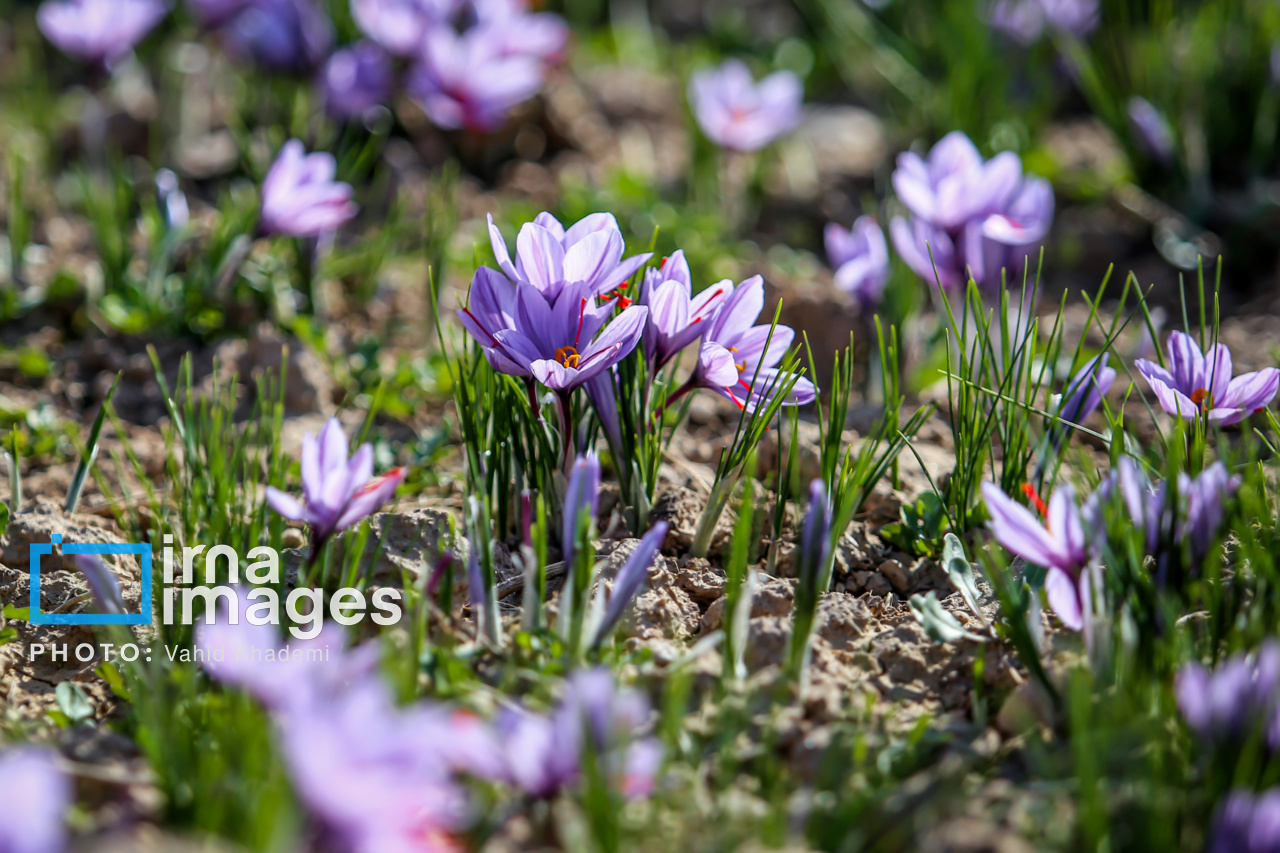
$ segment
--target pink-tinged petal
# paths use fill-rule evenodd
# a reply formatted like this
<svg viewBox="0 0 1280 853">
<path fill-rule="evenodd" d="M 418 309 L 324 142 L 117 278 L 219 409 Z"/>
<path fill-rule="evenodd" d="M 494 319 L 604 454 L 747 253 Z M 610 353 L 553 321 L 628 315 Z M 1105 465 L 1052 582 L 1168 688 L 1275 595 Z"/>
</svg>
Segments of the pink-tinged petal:
<svg viewBox="0 0 1280 853">
<path fill-rule="evenodd" d="M 348 462 L 348 467 L 350 479 L 350 488 L 353 492 L 362 488 L 370 481 L 373 475 L 373 448 L 371 444 L 366 442 L 359 447 Z"/>
<path fill-rule="evenodd" d="M 1149 380 L 1150 385 L 1165 413 L 1176 415 L 1188 419 L 1194 419 L 1201 409 L 1184 394 L 1159 380 Z"/>
<path fill-rule="evenodd" d="M 368 480 L 354 495 L 335 525 L 335 532 L 346 529 L 374 513 L 390 500 L 407 475 L 408 469 L 402 466 L 396 468 L 384 475 Z M 362 449 L 367 448 L 371 449 L 370 445 L 365 444 Z"/>
<path fill-rule="evenodd" d="M 268 486 L 265 491 L 266 502 L 270 508 L 283 517 L 292 521 L 305 521 L 308 513 L 302 503 L 281 490 Z"/>
<path fill-rule="evenodd" d="M 966 134 L 960 131 L 952 131 L 945 136 L 931 149 L 927 164 L 929 179 L 935 184 L 950 175 L 974 172 L 981 169 L 983 165 L 982 158 L 976 147 Z"/>
<path fill-rule="evenodd" d="M 1155 362 L 1140 358 L 1134 362 L 1135 366 L 1139 373 L 1150 382 L 1156 380 L 1161 382 L 1168 386 L 1172 387 L 1176 385 L 1176 381 L 1170 372 Z"/>
<path fill-rule="evenodd" d="M 1075 502 L 1074 489 L 1067 483 L 1056 489 L 1050 499 L 1049 506 L 1048 530 L 1057 542 L 1061 550 L 1060 557 L 1071 563 L 1083 562 L 1085 553 L 1085 535 L 1080 514 Z M 1062 566 L 1067 569 L 1073 566 Z"/>
<path fill-rule="evenodd" d="M 1233 364 L 1230 352 L 1224 344 L 1219 343 L 1211 347 L 1204 356 L 1206 383 L 1205 387 L 1208 391 L 1210 400 L 1222 405 L 1233 406 L 1224 399 L 1228 396 L 1233 374 Z"/>
<path fill-rule="evenodd" d="M 554 390 L 560 390 L 567 387 L 572 376 L 571 372 L 558 362 L 547 359 L 531 362 L 530 369 L 531 373 L 536 380 L 543 385 Z"/>
<path fill-rule="evenodd" d="M 566 250 L 591 234 L 600 233 L 616 233 L 621 238 L 620 229 L 613 214 L 605 212 L 596 212 L 582 218 L 568 229 L 563 231 L 563 242 Z"/>
<path fill-rule="evenodd" d="M 1169 359 L 1169 369 L 1174 378 L 1173 388 L 1189 397 L 1194 391 L 1207 387 L 1203 353 L 1192 337 L 1180 331 L 1171 332 L 1167 343 Z"/>
<path fill-rule="evenodd" d="M 1243 409 L 1246 415 L 1264 408 L 1270 404 L 1280 389 L 1280 371 L 1275 368 L 1268 368 L 1259 371 L 1248 373 L 1232 379 L 1220 404 L 1224 406 Z"/>
<path fill-rule="evenodd" d="M 515 265 L 512 263 L 505 240 L 494 222 L 492 214 L 488 214 L 488 227 L 492 249 L 500 269 L 514 283 L 518 277 Z"/>
<path fill-rule="evenodd" d="M 1044 589 L 1050 606 L 1064 626 L 1071 630 L 1080 631 L 1084 626 L 1084 614 L 1081 596 L 1081 586 L 1068 573 L 1057 568 L 1050 568 L 1046 574 Z"/>
<path fill-rule="evenodd" d="M 739 375 L 733 355 L 725 348 L 719 344 L 712 342 L 703 342 L 699 352 L 699 373 L 709 386 L 726 387 L 736 384 L 739 380 Z"/>
<path fill-rule="evenodd" d="M 522 228 L 517 239 L 517 267 L 523 279 L 551 298 L 558 294 L 564 281 L 564 251 L 558 239 L 546 229 L 533 223 L 527 223 Z"/>
<path fill-rule="evenodd" d="M 563 264 L 563 276 L 566 282 L 583 282 L 592 285 L 593 289 L 612 289 L 615 285 L 607 275 L 613 271 L 622 255 L 624 246 L 621 235 L 615 231 L 596 231 L 585 236 L 572 245 L 565 253 Z"/>
<path fill-rule="evenodd" d="M 1058 561 L 1057 549 L 1052 537 L 1030 511 L 1017 503 L 993 483 L 983 482 L 981 489 L 991 519 L 989 526 L 995 539 L 1010 552 L 1034 564 L 1046 567 L 1055 565 Z"/>
</svg>

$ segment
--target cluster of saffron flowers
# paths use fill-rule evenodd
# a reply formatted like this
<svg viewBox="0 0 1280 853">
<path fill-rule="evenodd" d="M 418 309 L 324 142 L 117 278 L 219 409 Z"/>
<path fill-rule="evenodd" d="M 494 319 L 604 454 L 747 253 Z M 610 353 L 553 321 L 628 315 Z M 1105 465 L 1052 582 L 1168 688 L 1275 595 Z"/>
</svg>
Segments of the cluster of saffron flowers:
<svg viewBox="0 0 1280 853">
<path fill-rule="evenodd" d="M 607 434 L 616 429 L 612 369 L 643 342 L 642 356 L 652 374 L 673 362 L 684 349 L 698 342 L 698 361 L 691 375 L 672 398 L 700 388 L 715 391 L 745 409 L 753 409 L 794 378 L 785 403 L 802 404 L 813 400 L 817 389 L 807 380 L 782 374 L 777 368 L 794 340 L 794 331 L 782 325 L 756 324 L 764 305 L 763 279 L 756 275 L 737 285 L 726 279 L 694 295 L 689 267 L 679 250 L 645 273 L 636 302 L 624 295 L 629 281 L 652 256 L 648 253 L 623 258 L 625 243 L 613 214 L 594 213 L 567 228 L 546 211 L 519 229 L 514 262 L 504 238 L 490 217 L 491 244 L 500 269 L 480 267 L 473 278 L 467 307 L 458 312 L 459 320 L 481 348 L 494 370 L 525 380 L 533 398 L 535 383 L 546 387 L 559 398 L 567 452 L 569 395 L 587 385 Z"/>
<path fill-rule="evenodd" d="M 479 804 L 470 794 L 470 781 L 493 783 L 526 800 L 549 800 L 584 785 L 601 786 L 630 799 L 650 796 L 658 780 L 664 753 L 658 741 L 648 735 L 653 715 L 642 693 L 618 686 L 607 669 L 579 670 L 566 681 L 559 701 L 546 713 L 512 703 L 489 721 L 467 710 L 427 701 L 399 707 L 377 670 L 377 643 L 346 649 L 342 630 L 332 625 L 286 652 L 273 625 L 255 626 L 223 608 L 214 619 L 197 625 L 196 648 L 207 672 L 217 681 L 251 694 L 268 710 L 276 726 L 290 777 L 326 848 L 357 853 L 392 850 L 441 851 L 461 849 L 460 836 L 479 821 Z"/>
</svg>

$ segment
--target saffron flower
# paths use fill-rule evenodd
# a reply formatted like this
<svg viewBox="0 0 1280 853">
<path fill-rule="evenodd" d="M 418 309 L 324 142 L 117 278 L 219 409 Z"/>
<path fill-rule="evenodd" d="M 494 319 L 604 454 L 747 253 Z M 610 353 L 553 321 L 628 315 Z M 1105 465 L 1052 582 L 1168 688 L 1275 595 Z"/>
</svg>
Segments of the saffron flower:
<svg viewBox="0 0 1280 853">
<path fill-rule="evenodd" d="M 66 834 L 63 822 L 63 814 L 72 801 L 72 787 L 68 778 L 58 767 L 54 753 L 37 747 L 22 747 L 0 752 L 0 826 L 0 851 L 7 853 L 59 853 L 65 848 Z"/>
<path fill-rule="evenodd" d="M 488 225 L 492 248 L 499 267 L 511 284 L 530 284 L 550 299 L 555 299 L 566 285 L 582 282 L 593 294 L 602 295 L 620 288 L 648 261 L 652 253 L 643 253 L 624 260 L 625 242 L 614 215 L 601 212 L 590 214 L 566 229 L 552 214 L 543 211 L 533 221 L 523 225 L 516 240 L 516 259 L 513 264 L 506 242 L 489 214 Z"/>
<path fill-rule="evenodd" d="M 394 73 L 386 54 L 372 41 L 361 41 L 350 47 L 334 52 L 327 62 L 320 77 L 326 112 L 331 116 L 341 120 L 360 119 L 390 98 L 394 88 Z"/>
<path fill-rule="evenodd" d="M 1099 0 L 1000 0 L 992 6 L 990 19 L 993 27 L 1025 45 L 1031 45 L 1047 32 L 1053 34 L 1066 34 L 1078 37 L 1086 36 L 1096 28 L 1100 19 Z"/>
<path fill-rule="evenodd" d="M 1073 630 L 1082 630 L 1085 624 L 1086 600 L 1089 595 L 1089 574 L 1085 570 L 1092 556 L 1081 511 L 1076 505 L 1074 490 L 1069 484 L 1058 486 L 1046 507 L 1028 486 L 1028 492 L 1044 517 L 1043 523 L 1026 508 L 1015 502 L 994 483 L 983 482 L 982 492 L 990 517 L 989 528 L 997 542 L 1009 551 L 1029 562 L 1047 569 L 1044 588 L 1052 608 L 1064 625 Z"/>
<path fill-rule="evenodd" d="M 1204 353 L 1191 336 L 1179 331 L 1172 331 L 1167 343 L 1169 369 L 1144 359 L 1136 360 L 1135 365 L 1148 382 L 1165 412 L 1190 420 L 1204 415 L 1210 423 L 1226 426 L 1238 423 L 1248 416 L 1267 407 L 1280 389 L 1280 369 L 1268 368 L 1234 377 L 1231 353 L 1224 344 L 1216 344 Z"/>
<path fill-rule="evenodd" d="M 268 72 L 308 77 L 320 68 L 333 46 L 333 27 L 326 13 L 312 0 L 253 0 L 221 28 L 222 40 L 229 53 L 242 61 L 249 62 Z"/>
<path fill-rule="evenodd" d="M 350 185 L 335 181 L 336 162 L 332 155 L 325 153 L 306 154 L 302 143 L 295 139 L 285 143 L 263 182 L 261 214 L 259 229 L 262 234 L 296 237 L 314 237 L 334 231 L 355 215 L 356 207 L 351 199 L 353 191 Z"/>
<path fill-rule="evenodd" d="M 697 366 L 688 383 L 669 398 L 669 403 L 688 389 L 699 387 L 710 389 L 732 401 L 740 408 L 751 411 L 772 398 L 790 377 L 775 367 L 790 349 L 795 333 L 789 326 L 768 324 L 753 325 L 763 309 L 764 300 L 763 279 L 758 275 L 746 280 L 733 289 L 704 333 Z M 808 380 L 800 376 L 783 405 L 801 405 L 814 401 L 818 389 Z"/>
<path fill-rule="evenodd" d="M 1206 853 L 1280 853 L 1280 788 L 1271 788 L 1259 794 L 1246 790 L 1233 790 L 1220 804 L 1209 832 L 1209 839 Z"/>
<path fill-rule="evenodd" d="M 407 474 L 405 467 L 399 467 L 379 477 L 373 477 L 373 448 L 366 442 L 348 460 L 348 441 L 337 418 L 330 418 L 318 438 L 307 433 L 302 440 L 301 471 L 305 504 L 274 487 L 267 487 L 266 500 L 273 510 L 290 520 L 304 522 L 310 526 L 316 550 L 332 535 L 350 527 L 372 514 L 390 499 Z"/>
<path fill-rule="evenodd" d="M 726 280 L 710 287 L 695 297 L 693 293 L 690 270 L 682 250 L 678 250 L 662 262 L 660 268 L 647 270 L 641 285 L 638 303 L 649 308 L 649 321 L 644 333 L 645 353 L 652 370 L 660 369 L 685 348 L 699 338 L 733 289 L 732 282 Z"/>
<path fill-rule="evenodd" d="M 1126 109 L 1133 133 L 1141 148 L 1153 159 L 1165 165 L 1172 163 L 1177 155 L 1173 131 L 1163 114 L 1149 101 L 1144 98 L 1135 96 L 1129 99 Z"/>
<path fill-rule="evenodd" d="M 42 33 L 62 52 L 86 62 L 110 66 L 128 54 L 168 13 L 168 6 L 161 0 L 46 0 L 39 8 L 36 21 Z"/>
<path fill-rule="evenodd" d="M 738 59 L 728 59 L 719 68 L 702 70 L 693 74 L 689 86 L 689 99 L 697 123 L 707 137 L 718 146 L 735 151 L 748 152 L 760 149 L 794 130 L 802 119 L 803 86 L 798 76 L 789 71 L 778 71 L 756 83 L 746 65 Z"/>
<path fill-rule="evenodd" d="M 477 23 L 495 29 L 500 49 L 505 55 L 522 55 L 537 58 L 546 62 L 555 62 L 562 58 L 569 36 L 569 28 L 564 19 L 555 14 L 546 12 L 530 12 L 528 0 L 471 0 L 470 5 Z"/>
<path fill-rule="evenodd" d="M 523 55 L 510 55 L 505 48 L 505 37 L 495 27 L 475 26 L 460 35 L 450 27 L 441 25 L 431 28 L 423 40 L 423 47 L 407 81 L 407 90 L 437 126 L 449 130 L 465 128 L 476 131 L 491 132 L 501 127 L 514 107 L 535 95 L 543 86 L 544 66 L 535 58 Z"/>
<path fill-rule="evenodd" d="M 875 219 L 868 215 L 857 218 L 851 230 L 847 230 L 836 223 L 829 223 L 824 230 L 824 239 L 829 261 L 835 272 L 835 284 L 839 289 L 853 297 L 860 307 L 866 312 L 878 304 L 889 277 L 890 267 L 888 248 L 883 232 Z"/>
<path fill-rule="evenodd" d="M 1088 360 L 1067 383 L 1065 394 L 1058 411 L 1058 416 L 1061 421 L 1072 424 L 1082 424 L 1101 405 L 1102 399 L 1109 390 L 1117 377 L 1117 371 L 1107 366 L 1109 354 L 1103 353 Z"/>
<path fill-rule="evenodd" d="M 588 453 L 576 459 L 568 478 L 562 514 L 562 556 L 567 567 L 574 563 L 579 528 L 586 524 L 589 538 L 594 528 L 598 510 L 599 491 L 601 482 L 601 467 L 598 457 L 593 453 Z"/>
<path fill-rule="evenodd" d="M 1203 739 L 1211 741 L 1240 741 L 1260 732 L 1265 734 L 1269 748 L 1280 748 L 1280 726 L 1276 726 L 1277 697 L 1280 692 L 1280 642 L 1269 640 L 1253 653 L 1239 653 L 1222 662 L 1216 669 L 1210 670 L 1195 662 L 1186 663 L 1175 676 L 1174 693 L 1180 710 L 1190 729 Z"/>
<path fill-rule="evenodd" d="M 536 287 L 519 287 L 516 292 L 515 328 L 497 332 L 493 337 L 500 351 L 490 362 L 508 360 L 524 375 L 530 375 L 542 384 L 564 396 L 617 363 L 634 349 L 643 334 L 648 314 L 648 308 L 634 305 L 625 308 L 610 320 L 612 305 L 597 301 L 588 285 L 581 282 L 564 287 L 556 299 L 548 299 Z"/>
<path fill-rule="evenodd" d="M 1173 547 L 1189 541 L 1192 560 L 1196 563 L 1203 559 L 1222 525 L 1226 502 L 1243 482 L 1239 476 L 1232 476 L 1220 461 L 1209 466 L 1194 478 L 1180 471 L 1177 481 L 1178 506 L 1173 506 L 1168 499 L 1168 484 L 1151 485 L 1132 458 L 1124 457 L 1119 462 L 1119 485 L 1131 520 L 1143 530 L 1146 553 L 1156 557 L 1161 581 L 1168 568 L 1169 554 L 1161 551 L 1162 540 Z"/>
<path fill-rule="evenodd" d="M 946 289 L 962 288 L 969 277 L 989 290 L 1002 284 L 1002 271 L 1013 277 L 1021 272 L 1030 247 L 1044 239 L 1052 222 L 1054 203 L 1051 186 L 1041 178 L 1024 178 L 1018 156 L 1006 151 L 986 162 L 965 134 L 955 130 L 933 147 L 927 160 L 909 151 L 900 155 L 892 179 L 898 198 L 912 214 L 911 219 L 896 217 L 889 226 L 895 248 L 911 268 L 926 281 L 937 281 Z"/>
<path fill-rule="evenodd" d="M 75 558 L 77 567 L 87 580 L 93 598 L 99 612 L 105 614 L 124 614 L 125 610 L 119 581 L 112 570 L 107 566 L 99 556 L 91 554 L 78 554 Z"/>
<path fill-rule="evenodd" d="M 645 796 L 653 790 L 661 760 L 661 747 L 655 739 L 636 737 L 650 719 L 649 705 L 638 692 L 617 688 L 610 671 L 602 668 L 579 672 L 567 683 L 563 699 L 549 718 L 520 709 L 508 709 L 499 716 L 498 725 L 503 753 L 507 758 L 507 779 L 532 797 L 546 799 L 577 783 L 583 775 L 582 756 L 589 749 L 596 758 L 596 765 L 624 795 Z"/>
<path fill-rule="evenodd" d="M 350 6 L 353 19 L 359 29 L 369 38 L 391 55 L 402 58 L 412 58 L 417 54 L 428 31 L 434 26 L 445 23 L 458 4 L 451 0 L 352 0 Z"/>
</svg>

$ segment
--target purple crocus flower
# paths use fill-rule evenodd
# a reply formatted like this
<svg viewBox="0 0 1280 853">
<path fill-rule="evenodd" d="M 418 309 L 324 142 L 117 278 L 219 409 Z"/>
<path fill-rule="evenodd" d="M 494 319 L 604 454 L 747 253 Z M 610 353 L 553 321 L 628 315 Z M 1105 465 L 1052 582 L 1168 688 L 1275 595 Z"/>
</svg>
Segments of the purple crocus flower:
<svg viewBox="0 0 1280 853">
<path fill-rule="evenodd" d="M 830 530 L 832 522 L 832 507 L 826 495 L 824 484 L 820 477 L 810 481 L 809 504 L 802 529 L 797 563 L 798 567 L 799 585 L 809 590 L 810 601 L 815 601 L 822 590 L 818 589 L 830 554 Z"/>
<path fill-rule="evenodd" d="M 459 35 L 449 26 L 435 26 L 427 33 L 417 62 L 411 71 L 406 85 L 409 93 L 437 126 L 447 130 L 464 128 L 482 132 L 490 132 L 502 126 L 512 108 L 535 95 L 543 87 L 544 65 L 534 57 L 507 54 L 504 35 L 493 27 L 476 26 Z"/>
<path fill-rule="evenodd" d="M 1212 423 L 1224 426 L 1238 423 L 1246 417 L 1267 407 L 1280 389 L 1280 369 L 1268 368 L 1234 377 L 1231 353 L 1224 344 L 1216 344 L 1204 353 L 1191 336 L 1179 331 L 1172 331 L 1167 343 L 1169 369 L 1144 359 L 1135 361 L 1138 371 L 1146 378 L 1165 412 L 1191 420 L 1203 415 Z"/>
<path fill-rule="evenodd" d="M 493 28 L 501 51 L 507 55 L 521 55 L 534 57 L 547 62 L 556 62 L 562 58 L 570 33 L 568 25 L 561 16 L 546 12 L 530 12 L 527 0 L 471 0 L 470 6 L 477 24 Z"/>
<path fill-rule="evenodd" d="M 717 392 L 749 412 L 769 400 L 790 377 L 774 367 L 784 358 L 794 339 L 794 332 L 789 326 L 768 324 L 753 325 L 763 309 L 764 299 L 763 279 L 758 275 L 746 280 L 733 289 L 704 333 L 698 364 L 685 388 L 703 387 Z M 783 405 L 802 405 L 816 399 L 817 390 L 813 383 L 801 376 L 788 395 Z"/>
<path fill-rule="evenodd" d="M 1107 366 L 1110 354 L 1102 353 L 1087 361 L 1069 381 L 1058 414 L 1061 421 L 1072 424 L 1082 424 L 1101 405 L 1102 399 L 1109 390 L 1117 376 L 1117 371 Z"/>
<path fill-rule="evenodd" d="M 99 613 L 106 614 L 122 614 L 126 612 L 118 578 L 99 556 L 91 554 L 78 554 L 75 559 L 77 567 L 87 580 L 93 598 Z"/>
<path fill-rule="evenodd" d="M 1041 178 L 1024 178 L 1018 156 L 1006 151 L 985 162 L 969 138 L 956 130 L 936 144 L 926 160 L 911 152 L 901 153 L 892 180 L 899 199 L 911 211 L 912 219 L 896 218 L 889 225 L 895 248 L 912 269 L 926 281 L 938 281 L 946 289 L 962 287 L 969 276 L 988 289 L 1001 285 L 1003 270 L 1011 277 L 1020 273 L 1031 246 L 1045 239 L 1051 223 L 1054 205 L 1052 188 Z"/>
<path fill-rule="evenodd" d="M 260 231 L 265 235 L 282 235 L 294 237 L 313 237 L 332 232 L 355 215 L 356 207 L 351 199 L 353 190 L 349 184 L 335 181 L 336 161 L 329 153 L 306 154 L 302 143 L 296 139 L 286 142 L 263 181 Z"/>
<path fill-rule="evenodd" d="M 1280 853 L 1280 788 L 1272 788 L 1259 794 L 1246 790 L 1234 790 L 1220 803 L 1210 830 L 1206 853 Z"/>
<path fill-rule="evenodd" d="M 1185 521 L 1179 533 L 1179 540 L 1186 536 L 1191 544 L 1193 556 L 1203 558 L 1220 529 L 1225 515 L 1226 502 L 1238 489 L 1242 482 L 1242 477 L 1230 475 L 1223 463 L 1219 461 L 1209 466 L 1193 479 L 1181 473 L 1179 477 L 1179 490 L 1187 502 Z"/>
<path fill-rule="evenodd" d="M 1204 557 L 1222 525 L 1226 502 L 1241 485 L 1241 477 L 1231 475 L 1220 460 L 1209 466 L 1194 478 L 1180 471 L 1177 481 L 1177 492 L 1180 499 L 1179 507 L 1170 506 L 1167 483 L 1152 485 L 1132 458 L 1124 457 L 1119 461 L 1119 483 L 1131 520 L 1144 531 L 1146 552 L 1161 559 L 1159 565 L 1164 566 L 1164 556 L 1158 553 L 1161 539 L 1176 545 L 1189 540 L 1193 560 L 1198 561 Z"/>
<path fill-rule="evenodd" d="M 824 239 L 829 261 L 835 271 L 835 283 L 838 288 L 853 297 L 864 311 L 868 311 L 879 302 L 890 272 L 888 247 L 882 230 L 874 218 L 865 215 L 858 218 L 850 231 L 835 223 L 829 223 L 824 230 Z"/>
<path fill-rule="evenodd" d="M 363 33 L 390 54 L 402 58 L 413 58 L 421 48 L 427 32 L 434 26 L 445 23 L 455 10 L 457 3 L 452 0 L 351 0 L 351 14 L 356 24 Z"/>
<path fill-rule="evenodd" d="M 602 212 L 590 214 L 566 229 L 551 213 L 543 211 L 532 221 L 523 225 L 516 240 L 516 261 L 512 263 L 506 242 L 489 214 L 488 225 L 492 248 L 499 267 L 512 284 L 531 284 L 550 299 L 556 298 L 565 285 L 581 282 L 594 294 L 601 295 L 621 287 L 648 261 L 652 253 L 643 253 L 624 260 L 625 242 L 614 215 Z"/>
<path fill-rule="evenodd" d="M 1092 556 L 1081 513 L 1075 502 L 1074 489 L 1067 483 L 1054 490 L 1047 508 L 1028 486 L 1027 493 L 1036 503 L 1045 519 L 1043 524 L 1026 508 L 1015 502 L 994 483 L 983 482 L 982 493 L 991 519 L 989 527 L 996 541 L 1009 551 L 1029 562 L 1047 569 L 1044 587 L 1051 606 L 1065 626 L 1073 630 L 1082 630 L 1085 623 L 1086 599 L 1089 594 L 1087 566 Z"/>
<path fill-rule="evenodd" d="M 373 477 L 373 448 L 366 442 L 348 460 L 348 441 L 337 419 L 331 417 L 318 438 L 306 433 L 302 442 L 301 470 L 305 504 L 273 487 L 266 487 L 266 502 L 279 514 L 291 520 L 305 522 L 311 527 L 313 540 L 318 546 L 333 534 L 346 529 L 372 514 L 390 499 L 407 474 L 405 467 L 399 467 L 379 477 Z"/>
<path fill-rule="evenodd" d="M 1176 156 L 1175 140 L 1172 129 L 1163 114 L 1149 101 L 1144 98 L 1135 96 L 1127 102 L 1126 109 L 1134 136 L 1142 149 L 1151 158 L 1165 165 L 1171 164 Z"/>
<path fill-rule="evenodd" d="M 1190 729 L 1205 740 L 1218 741 L 1240 740 L 1265 730 L 1271 748 L 1280 747 L 1272 721 L 1277 705 L 1277 696 L 1280 689 L 1280 643 L 1270 639 L 1253 654 L 1240 653 L 1230 657 L 1212 671 L 1195 662 L 1186 663 L 1175 677 L 1174 692 L 1180 710 Z"/>
<path fill-rule="evenodd" d="M 800 124 L 802 117 L 803 86 L 798 76 L 789 71 L 778 71 L 755 83 L 747 66 L 738 59 L 728 59 L 719 68 L 702 70 L 693 74 L 689 86 L 689 98 L 697 123 L 707 138 L 720 147 L 741 152 L 756 151 L 792 131 Z"/>
<path fill-rule="evenodd" d="M 34 747 L 21 747 L 0 752 L 0 851 L 7 853 L 59 853 L 65 848 L 66 836 L 62 815 L 72 802 L 72 787 L 68 778 L 58 766 L 55 754 L 45 749 Z"/>
<path fill-rule="evenodd" d="M 342 120 L 360 119 L 390 98 L 395 84 L 394 73 L 388 58 L 379 46 L 371 41 L 361 41 L 350 47 L 335 51 L 328 60 L 321 74 L 321 85 L 326 111 L 330 116 Z"/>
<path fill-rule="evenodd" d="M 110 66 L 130 52 L 168 13 L 168 5 L 162 0 L 47 0 L 38 8 L 37 21 L 41 32 L 64 53 L 86 62 Z"/>
<path fill-rule="evenodd" d="M 643 306 L 628 306 L 610 320 L 612 305 L 598 302 L 587 284 L 581 282 L 563 287 L 556 299 L 548 299 L 535 287 L 516 288 L 515 329 L 496 332 L 493 337 L 501 351 L 499 355 L 513 363 L 520 371 L 517 375 L 531 375 L 539 382 L 564 396 L 620 361 L 640 342 L 649 311 Z M 490 361 L 500 360 L 496 354 Z"/>
<path fill-rule="evenodd" d="M 251 0 L 244 9 L 222 27 L 222 39 L 229 53 L 244 62 L 251 62 L 263 70 L 273 73 L 308 76 L 320 68 L 333 46 L 333 28 L 327 14 L 311 0 Z"/>
<path fill-rule="evenodd" d="M 732 282 L 726 280 L 710 287 L 695 297 L 692 290 L 690 269 L 681 249 L 663 260 L 660 268 L 647 270 L 640 288 L 639 304 L 649 308 L 649 321 L 644 334 L 645 353 L 652 370 L 659 370 L 686 347 L 699 338 L 733 289 Z"/>
<path fill-rule="evenodd" d="M 568 478 L 562 514 L 562 555 L 566 566 L 573 566 L 579 529 L 583 524 L 587 525 L 589 538 L 593 535 L 598 509 L 599 492 L 601 481 L 601 466 L 598 458 L 593 452 L 577 457 Z"/>
<path fill-rule="evenodd" d="M 187 6 L 194 16 L 202 26 L 211 29 L 219 27 L 233 18 L 247 7 L 254 0 L 187 0 Z"/>
<path fill-rule="evenodd" d="M 992 6 L 991 21 L 993 27 L 1025 45 L 1034 43 L 1046 32 L 1064 34 L 1080 37 L 1087 35 L 1097 27 L 1100 19 L 1100 10 L 1098 0 L 1001 0 Z"/>
<path fill-rule="evenodd" d="M 516 288 L 499 273 L 488 267 L 479 267 L 476 272 L 469 293 L 467 306 L 458 311 L 457 316 L 462 324 L 482 348 L 488 360 L 495 370 L 512 376 L 529 377 L 532 373 L 507 356 L 497 337 L 498 333 L 515 330 L 515 308 Z"/>
<path fill-rule="evenodd" d="M 608 638 L 625 613 L 647 579 L 649 570 L 667 533 L 668 525 L 665 521 L 658 521 L 640 541 L 616 575 L 611 594 L 602 618 L 595 630 L 590 646 L 594 648 Z"/>
</svg>

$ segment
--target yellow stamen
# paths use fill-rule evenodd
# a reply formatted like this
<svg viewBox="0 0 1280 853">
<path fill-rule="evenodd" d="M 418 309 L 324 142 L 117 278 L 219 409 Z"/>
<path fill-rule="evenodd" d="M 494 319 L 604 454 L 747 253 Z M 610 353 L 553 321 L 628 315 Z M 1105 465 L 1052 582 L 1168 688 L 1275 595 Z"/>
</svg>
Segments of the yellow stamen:
<svg viewBox="0 0 1280 853">
<path fill-rule="evenodd" d="M 1205 408 L 1212 408 L 1213 404 L 1213 399 L 1208 389 L 1202 388 L 1197 388 L 1190 396 L 1191 401 L 1196 405 Z"/>
<path fill-rule="evenodd" d="M 580 361 L 580 357 L 577 351 L 574 347 L 560 347 L 555 352 L 555 357 L 557 361 L 567 368 L 577 368 Z"/>
</svg>

